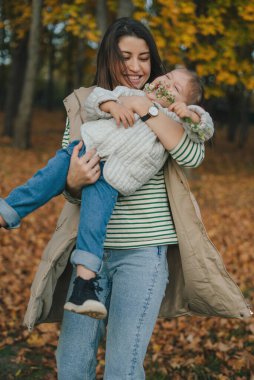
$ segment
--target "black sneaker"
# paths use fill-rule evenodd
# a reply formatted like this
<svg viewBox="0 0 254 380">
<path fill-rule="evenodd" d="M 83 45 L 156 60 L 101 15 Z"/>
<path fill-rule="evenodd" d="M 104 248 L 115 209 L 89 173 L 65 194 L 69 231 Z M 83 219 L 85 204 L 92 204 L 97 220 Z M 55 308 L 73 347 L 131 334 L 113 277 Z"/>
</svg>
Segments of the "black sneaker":
<svg viewBox="0 0 254 380">
<path fill-rule="evenodd" d="M 93 318 L 99 319 L 103 319 L 107 316 L 107 312 L 106 308 L 103 303 L 100 302 L 95 292 L 95 289 L 98 293 L 103 289 L 99 287 L 98 282 L 98 276 L 89 280 L 85 280 L 81 277 L 77 277 L 74 282 L 74 286 L 72 294 L 67 303 L 65 303 L 64 308 L 65 310 L 72 311 L 76 313 L 87 315 Z"/>
</svg>

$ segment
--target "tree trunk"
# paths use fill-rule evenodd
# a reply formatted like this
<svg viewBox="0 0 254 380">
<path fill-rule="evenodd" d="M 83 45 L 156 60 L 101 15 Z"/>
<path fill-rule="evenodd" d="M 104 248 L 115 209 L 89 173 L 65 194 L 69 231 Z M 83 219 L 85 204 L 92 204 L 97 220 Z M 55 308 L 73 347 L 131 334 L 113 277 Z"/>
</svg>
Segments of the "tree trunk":
<svg viewBox="0 0 254 380">
<path fill-rule="evenodd" d="M 245 146 L 249 133 L 250 126 L 249 115 L 249 107 L 250 103 L 251 95 L 249 92 L 245 92 L 242 97 L 242 103 L 240 107 L 240 121 L 239 134 L 240 132 L 239 138 L 239 142 L 238 144 L 239 148 L 243 148 Z"/>
<path fill-rule="evenodd" d="M 68 47 L 67 45 L 66 56 L 66 82 L 65 95 L 69 95 L 74 89 L 74 77 L 73 73 L 74 47 L 75 43 L 74 38 L 71 34 L 68 33 L 67 35 Z"/>
<path fill-rule="evenodd" d="M 236 139 L 236 135 L 238 127 L 239 115 L 239 103 L 240 99 L 239 96 L 232 92 L 227 94 L 227 98 L 229 107 L 228 122 L 227 140 L 230 142 L 234 142 Z"/>
<path fill-rule="evenodd" d="M 49 43 L 48 64 L 48 76 L 47 81 L 46 102 L 46 107 L 48 111 L 52 111 L 53 107 L 54 95 L 54 78 L 55 58 L 55 47 L 53 43 L 54 31 L 55 30 L 51 30 L 47 33 L 49 33 Z"/>
<path fill-rule="evenodd" d="M 1 27 L 0 30 L 0 81 L 1 85 L 0 92 L 0 108 L 3 109 L 4 99 L 4 98 L 6 91 L 6 83 L 5 76 L 6 71 L 5 56 L 5 51 L 6 45 L 5 41 L 6 35 L 6 31 L 4 27 Z M 3 0 L 0 0 L 0 23 L 3 24 L 5 19 L 5 11 L 3 3 Z"/>
<path fill-rule="evenodd" d="M 27 57 L 28 35 L 26 35 L 20 42 L 13 52 L 12 57 L 12 61 L 8 77 L 6 93 L 6 97 L 4 109 L 4 129 L 3 134 L 10 137 L 13 137 L 14 123 L 15 118 L 17 114 L 18 106 L 20 101 L 22 88 L 23 87 L 25 70 L 26 68 Z"/>
<path fill-rule="evenodd" d="M 124 17 L 128 17 L 132 16 L 132 14 L 134 10 L 133 2 L 130 0 L 120 0 L 119 3 L 118 7 L 117 18 Z"/>
<path fill-rule="evenodd" d="M 34 94 L 35 84 L 39 55 L 40 31 L 41 12 L 42 6 L 42 0 L 32 0 L 32 17 L 29 35 L 28 52 L 28 59 L 26 69 L 23 89 L 21 99 L 18 110 L 18 114 L 15 122 L 14 139 L 14 146 L 24 149 L 28 148 L 30 144 L 30 131 L 32 112 L 32 106 Z"/>
<path fill-rule="evenodd" d="M 107 4 L 106 0 L 99 0 L 97 1 L 96 16 L 97 24 L 102 36 L 103 36 L 108 26 L 108 17 Z"/>
<path fill-rule="evenodd" d="M 77 58 L 76 62 L 75 79 L 74 87 L 77 88 L 78 88 L 83 85 L 84 74 L 85 62 L 85 42 L 84 38 L 79 38 L 77 42 Z"/>
</svg>

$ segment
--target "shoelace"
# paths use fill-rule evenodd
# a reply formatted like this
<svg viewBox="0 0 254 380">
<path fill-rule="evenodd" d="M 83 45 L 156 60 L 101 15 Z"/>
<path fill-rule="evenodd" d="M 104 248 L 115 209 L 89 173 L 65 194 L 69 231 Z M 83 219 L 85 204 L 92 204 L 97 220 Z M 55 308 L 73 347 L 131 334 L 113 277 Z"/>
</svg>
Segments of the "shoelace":
<svg viewBox="0 0 254 380">
<path fill-rule="evenodd" d="M 98 280 L 102 278 L 100 276 L 96 276 L 93 280 L 92 278 L 91 284 L 92 282 L 94 289 L 98 292 L 100 292 L 104 289 L 100 287 L 99 284 Z"/>
</svg>

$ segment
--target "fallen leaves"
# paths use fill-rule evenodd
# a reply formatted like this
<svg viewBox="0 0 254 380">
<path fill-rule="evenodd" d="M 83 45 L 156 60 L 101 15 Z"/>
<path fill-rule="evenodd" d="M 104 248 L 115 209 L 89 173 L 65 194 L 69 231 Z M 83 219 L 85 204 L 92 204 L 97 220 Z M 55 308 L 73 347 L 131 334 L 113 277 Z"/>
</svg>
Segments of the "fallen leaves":
<svg viewBox="0 0 254 380">
<path fill-rule="evenodd" d="M 15 351 L 6 365 L 10 367 L 15 364 L 11 377 L 4 378 L 33 378 L 32 374 L 44 369 L 42 379 L 55 379 L 55 353 L 59 331 L 59 326 L 52 324 L 39 325 L 31 334 L 21 325 L 29 297 L 29 289 L 43 249 L 54 229 L 56 220 L 64 201 L 62 197 L 58 197 L 24 220 L 20 229 L 10 231 L 0 230 L 0 355 L 10 347 Z M 244 151 L 238 151 L 226 142 L 222 133 L 217 145 L 212 149 L 207 148 L 207 159 L 203 165 L 195 171 L 195 177 L 191 182 L 191 186 L 200 204 L 203 218 L 210 237 L 222 254 L 226 267 L 244 293 L 249 302 L 253 304 L 254 246 L 253 236 L 254 204 L 254 188 L 253 169 L 249 164 L 253 150 L 250 142 Z M 254 325 L 253 318 L 247 321 L 213 318 L 182 317 L 174 320 L 158 320 L 150 343 L 145 361 L 146 372 L 151 379 L 157 379 L 156 374 L 160 374 L 159 379 L 188 380 L 202 379 L 235 380 L 253 380 L 254 368 Z M 0 138 L 0 196 L 5 196 L 12 188 L 25 180 L 45 163 L 58 147 L 64 125 L 64 121 L 59 114 L 54 113 L 50 116 L 40 111 L 35 114 L 35 130 L 33 138 L 34 148 L 24 152 L 11 147 L 8 140 Z M 100 347 L 98 354 L 98 379 L 101 378 L 105 364 L 104 347 Z M 49 126 L 46 132 L 41 129 L 42 124 Z M 55 129 L 50 135 L 52 125 Z"/>
</svg>

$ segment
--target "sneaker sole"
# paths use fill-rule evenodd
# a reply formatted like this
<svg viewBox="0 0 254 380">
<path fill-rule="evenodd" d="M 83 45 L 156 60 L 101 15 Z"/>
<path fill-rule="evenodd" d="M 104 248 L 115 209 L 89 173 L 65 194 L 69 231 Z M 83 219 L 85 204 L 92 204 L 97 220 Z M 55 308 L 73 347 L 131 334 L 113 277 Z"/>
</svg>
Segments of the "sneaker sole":
<svg viewBox="0 0 254 380">
<path fill-rule="evenodd" d="M 68 302 L 64 305 L 64 309 L 79 314 L 86 315 L 92 318 L 98 319 L 102 319 L 106 318 L 107 314 L 107 311 L 105 307 L 102 303 L 95 301 L 89 300 L 91 301 L 86 301 L 84 304 L 80 305 L 73 304 L 72 302 Z"/>
</svg>

